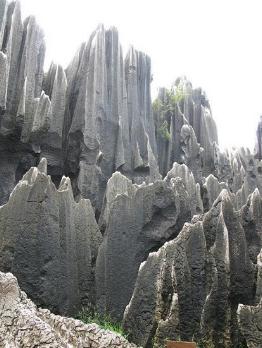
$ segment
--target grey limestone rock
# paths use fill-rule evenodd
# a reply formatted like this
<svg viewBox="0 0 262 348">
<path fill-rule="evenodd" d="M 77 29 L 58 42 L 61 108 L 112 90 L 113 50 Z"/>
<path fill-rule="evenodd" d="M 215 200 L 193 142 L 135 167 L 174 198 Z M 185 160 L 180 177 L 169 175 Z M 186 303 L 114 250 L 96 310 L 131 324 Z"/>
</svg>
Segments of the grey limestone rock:
<svg viewBox="0 0 262 348">
<path fill-rule="evenodd" d="M 46 175 L 47 162 L 43 158 L 38 168 L 32 167 L 14 189 L 7 204 L 0 207 L 0 270 L 6 272 L 14 272 L 22 287 L 37 304 L 47 306 L 57 312 L 62 313 L 73 313 L 81 304 L 94 303 L 95 296 L 94 281 L 94 268 L 98 247 L 101 241 L 101 235 L 95 219 L 92 207 L 88 200 L 80 200 L 79 203 L 75 203 L 69 178 L 62 178 L 58 191 L 52 182 L 50 176 Z"/>
<path fill-rule="evenodd" d="M 43 90 L 40 97 L 38 100 L 34 116 L 34 120 L 30 140 L 41 149 L 40 158 L 45 157 L 48 161 L 48 173 L 54 177 L 63 175 L 64 160 L 63 147 L 63 132 L 66 103 L 67 81 L 65 73 L 62 67 L 58 65 L 52 64 L 48 72 L 43 85 L 45 92 Z"/>
<path fill-rule="evenodd" d="M 238 310 L 239 326 L 240 324 L 241 331 L 246 340 L 248 348 L 260 348 L 262 340 L 262 329 L 261 325 L 262 321 L 262 301 L 256 306 L 251 306 L 239 305 Z"/>
<path fill-rule="evenodd" d="M 186 190 L 188 192 L 191 212 L 192 218 L 194 214 L 199 214 L 203 212 L 203 205 L 201 197 L 200 189 L 200 185 L 199 184 L 195 182 L 195 179 L 193 174 L 185 164 L 181 164 L 181 165 L 175 162 L 174 163 L 172 169 L 168 172 L 166 177 L 164 180 L 168 182 L 170 182 L 173 178 L 180 177 L 182 180 Z"/>
<path fill-rule="evenodd" d="M 210 284 L 210 289 L 203 310 L 201 321 L 201 334 L 203 342 L 211 344 L 212 341 L 215 347 L 230 347 L 232 344 L 236 346 L 241 342 L 241 338 L 237 322 L 236 311 L 238 304 L 243 302 L 250 305 L 254 299 L 255 273 L 255 267 L 249 257 L 246 238 L 239 214 L 235 209 L 230 195 L 227 190 L 223 189 L 213 205 L 210 211 L 205 214 L 203 221 L 204 230 L 206 238 L 207 249 L 209 250 L 209 257 L 208 266 L 211 271 Z"/>
<path fill-rule="evenodd" d="M 219 182 L 217 178 L 212 174 L 210 174 L 206 179 L 205 177 L 205 181 L 203 185 L 203 192 L 202 194 L 203 204 L 206 210 L 209 210 L 212 206 L 214 202 L 217 198 L 222 190 L 224 189 L 228 189 L 228 185 L 227 184 L 223 182 Z"/>
<path fill-rule="evenodd" d="M 255 154 L 257 159 L 262 160 L 262 116 L 260 116 L 260 120 L 258 124 L 257 131 L 256 135 L 257 135 L 256 139 Z"/>
<path fill-rule="evenodd" d="M 139 171 L 148 168 L 150 171 L 150 156 L 155 156 L 157 159 L 157 153 L 155 135 L 155 128 L 152 115 L 151 96 L 150 88 L 151 78 L 151 63 L 150 58 L 143 53 L 138 52 L 131 47 L 125 60 L 125 69 L 127 89 L 127 99 L 129 123 L 132 154 L 132 166 L 139 176 Z"/>
<path fill-rule="evenodd" d="M 102 205 L 101 192 L 104 193 L 105 185 L 102 183 L 110 178 L 114 171 L 118 170 L 124 173 L 129 177 L 139 183 L 145 180 L 152 181 L 160 177 L 156 160 L 157 156 L 155 140 L 155 135 L 151 104 L 150 92 L 151 72 L 150 59 L 145 55 L 131 48 L 124 62 L 116 28 L 111 28 L 107 30 L 101 25 L 91 36 L 89 42 L 83 45 L 67 69 L 68 88 L 65 127 L 65 131 L 68 135 L 66 163 L 67 170 L 76 173 L 80 167 L 79 178 L 76 183 L 78 188 L 86 197 L 91 197 L 94 206 L 100 210 Z M 86 181 L 87 171 L 97 172 L 96 177 L 91 181 Z M 93 188 L 99 186 L 98 192 Z"/>
<path fill-rule="evenodd" d="M 8 173 L 10 177 L 0 180 L 0 192 L 4 193 L 0 198 L 0 204 L 6 202 L 10 193 L 23 174 L 33 165 L 37 163 L 38 149 L 28 142 L 33 124 L 33 118 L 35 113 L 36 99 L 40 97 L 43 74 L 43 68 L 45 48 L 43 33 L 33 17 L 29 17 L 22 24 L 20 2 L 11 2 L 1 1 L 0 21 L 1 31 L 0 40 L 1 44 L 0 49 L 1 89 L 0 137 L 0 151 L 1 155 L 0 170 L 1 173 Z"/>
<path fill-rule="evenodd" d="M 246 340 L 248 348 L 258 348 L 261 346 L 262 338 L 262 324 L 261 326 L 262 320 L 262 248 L 257 258 L 257 263 L 258 269 L 257 276 L 256 299 L 256 305 L 251 306 L 240 304 L 237 311 L 238 319 L 240 328 L 242 333 Z"/>
<path fill-rule="evenodd" d="M 6 55 L 2 52 L 0 52 L 0 74 L 1 78 L 0 95 L 0 107 L 1 113 L 6 109 L 6 105 L 7 87 L 7 59 Z"/>
<path fill-rule="evenodd" d="M 136 185 L 131 183 L 129 179 L 116 172 L 108 183 L 100 223 L 102 230 L 105 229 L 103 241 L 99 249 L 96 268 L 97 305 L 100 312 L 108 312 L 115 319 L 121 320 L 124 310 L 131 297 L 140 264 L 146 259 L 150 251 L 157 249 L 168 239 L 177 235 L 182 227 L 184 222 L 191 218 L 191 214 L 189 202 L 189 196 L 181 178 L 176 178 L 170 183 L 163 181 L 157 181 L 151 184 Z"/>
<path fill-rule="evenodd" d="M 110 314 L 114 320 L 122 320 L 136 341 L 148 347 L 161 345 L 166 338 L 194 340 L 218 348 L 236 346 L 246 337 L 248 345 L 251 341 L 246 332 L 252 322 L 252 314 L 260 310 L 261 286 L 261 254 L 262 202 L 261 123 L 258 128 L 255 153 L 243 148 L 222 152 L 218 146 L 217 132 L 208 99 L 202 89 L 196 88 L 184 77 L 178 78 L 170 91 L 162 88 L 156 101 L 151 105 L 150 84 L 152 79 L 150 57 L 131 47 L 124 59 L 116 28 L 105 29 L 102 24 L 92 33 L 89 40 L 81 45 L 66 70 L 53 62 L 47 73 L 43 71 L 45 48 L 44 33 L 32 16 L 22 21 L 19 1 L 0 0 L 0 206 L 0 270 L 14 272 L 21 286 L 36 303 L 47 306 L 56 312 L 71 313 L 81 305 L 97 307 L 99 312 Z M 243 306 L 237 320 L 237 308 L 241 302 Z"/>
<path fill-rule="evenodd" d="M 26 346 L 31 347 L 35 346 L 40 347 L 64 348 L 68 347 L 103 348 L 114 348 L 118 347 L 125 348 L 135 348 L 136 346 L 128 342 L 125 338 L 120 335 L 101 328 L 95 324 L 85 324 L 79 320 L 67 318 L 52 314 L 49 310 L 38 308 L 36 306 L 19 287 L 17 280 L 11 273 L 4 273 L 0 272 L 0 315 L 1 319 L 0 324 L 0 343 L 1 347 L 10 347 L 17 348 Z"/>
<path fill-rule="evenodd" d="M 20 157 L 31 154 L 36 165 L 42 157 L 48 158 L 48 171 L 57 186 L 64 173 L 71 177 L 74 196 L 78 199 L 82 197 L 89 198 L 97 213 L 100 213 L 106 182 L 117 169 L 122 172 L 138 184 L 144 181 L 151 182 L 160 178 L 157 161 L 157 153 L 150 92 L 151 74 L 150 58 L 132 48 L 124 61 L 117 30 L 113 28 L 106 30 L 101 24 L 91 36 L 88 42 L 82 45 L 65 71 L 62 67 L 52 63 L 48 72 L 44 74 L 43 69 L 45 50 L 44 34 L 34 17 L 28 17 L 23 23 L 21 17 L 20 1 L 7 3 L 2 0 L 0 16 L 0 72 L 1 76 L 0 93 L 0 138 L 4 143 L 16 148 L 16 152 L 20 152 Z M 4 203 L 17 182 L 30 167 L 25 168 L 17 178 L 16 171 L 22 169 L 14 166 L 11 171 L 13 179 L 8 186 L 0 184 L 6 192 L 5 196 L 0 198 L 0 202 Z M 8 150 L 0 146 L 4 160 L 10 155 Z M 0 171 L 10 171 L 2 161 Z"/>
<path fill-rule="evenodd" d="M 248 198 L 247 202 L 241 209 L 242 225 L 245 231 L 248 248 L 249 252 L 249 256 L 255 265 L 257 259 L 257 255 L 258 255 L 262 246 L 262 201 L 261 196 L 257 188 Z"/>
<path fill-rule="evenodd" d="M 215 161 L 214 148 L 218 142 L 216 126 L 212 116 L 209 103 L 205 95 L 201 89 L 193 89 L 191 84 L 184 76 L 176 81 L 171 93 L 165 89 L 161 89 L 158 97 L 154 104 L 154 114 L 158 152 L 160 173 L 164 176 L 171 167 L 173 162 L 186 163 L 193 172 L 197 182 L 201 182 L 201 173 L 206 176 L 214 172 L 214 165 Z"/>
<path fill-rule="evenodd" d="M 156 346 L 163 344 L 165 338 L 176 340 L 194 340 L 205 345 L 210 344 L 216 347 L 231 347 L 232 342 L 235 347 L 241 342 L 236 314 L 238 303 L 250 304 L 254 302 L 255 267 L 249 257 L 246 238 L 239 214 L 234 209 L 230 194 L 223 189 L 209 211 L 202 217 L 195 217 L 190 224 L 185 224 L 182 230 L 175 239 L 164 244 L 157 252 L 149 254 L 148 258 L 140 267 L 132 298 L 125 311 L 124 318 L 124 326 L 136 343 L 145 346 Z"/>
<path fill-rule="evenodd" d="M 205 300 L 206 291 L 205 286 L 206 277 L 205 270 L 206 249 L 205 240 L 202 223 L 198 221 L 195 225 L 186 224 L 176 239 L 168 242 L 156 252 L 150 254 L 148 258 L 140 267 L 135 289 L 130 302 L 125 311 L 124 318 L 124 326 L 131 336 L 131 339 L 143 346 L 152 346 L 157 347 L 165 342 L 165 338 L 176 340 L 184 339 L 188 340 L 192 336 L 194 331 L 198 329 L 201 315 L 201 309 Z"/>
</svg>

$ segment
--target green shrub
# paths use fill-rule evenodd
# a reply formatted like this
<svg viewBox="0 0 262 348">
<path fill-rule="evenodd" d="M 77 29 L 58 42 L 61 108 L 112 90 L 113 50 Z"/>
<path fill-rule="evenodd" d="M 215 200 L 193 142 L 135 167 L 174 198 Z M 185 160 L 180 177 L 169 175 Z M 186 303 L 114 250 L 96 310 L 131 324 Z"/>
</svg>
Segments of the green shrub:
<svg viewBox="0 0 262 348">
<path fill-rule="evenodd" d="M 161 125 L 159 129 L 159 133 L 162 138 L 167 141 L 169 141 L 171 138 L 171 136 L 168 129 L 168 124 L 166 120 L 161 124 Z"/>
<path fill-rule="evenodd" d="M 126 338 L 128 336 L 124 331 L 121 323 L 114 322 L 108 314 L 104 315 L 101 315 L 96 312 L 92 312 L 85 309 L 83 309 L 78 313 L 77 318 L 87 324 L 95 323 L 96 324 L 102 328 L 119 334 Z"/>
<path fill-rule="evenodd" d="M 173 84 L 170 90 L 166 89 L 165 96 L 162 101 L 160 98 L 155 99 L 152 105 L 153 110 L 155 115 L 155 122 L 157 131 L 164 140 L 169 141 L 171 137 L 169 130 L 169 126 L 167 120 L 170 116 L 170 112 L 174 113 L 177 107 L 178 103 L 182 101 L 185 97 L 185 93 L 182 85 L 177 85 Z"/>
<path fill-rule="evenodd" d="M 169 103 L 173 106 L 174 106 L 178 103 L 184 99 L 185 95 L 184 90 L 183 92 L 183 87 L 181 85 L 177 86 L 176 86 L 173 84 L 170 90 L 167 90 L 167 98 L 169 99 Z"/>
<path fill-rule="evenodd" d="M 159 113 L 161 118 L 163 113 L 165 113 L 169 111 L 174 111 L 176 107 L 177 104 L 183 100 L 186 95 L 181 85 L 177 86 L 173 84 L 171 88 L 172 89 L 166 89 L 165 96 L 165 100 L 160 100 L 162 99 L 156 98 L 152 104 L 152 108 L 155 113 Z"/>
<path fill-rule="evenodd" d="M 163 107 L 163 105 L 160 99 L 158 98 L 157 98 L 153 101 L 152 106 L 152 108 L 155 113 L 160 112 Z"/>
</svg>

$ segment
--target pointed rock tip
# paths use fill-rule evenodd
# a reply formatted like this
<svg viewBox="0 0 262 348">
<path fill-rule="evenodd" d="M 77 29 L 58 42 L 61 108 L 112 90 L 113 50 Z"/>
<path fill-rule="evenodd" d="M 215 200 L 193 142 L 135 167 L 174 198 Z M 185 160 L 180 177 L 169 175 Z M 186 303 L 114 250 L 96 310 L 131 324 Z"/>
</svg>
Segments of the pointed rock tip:
<svg viewBox="0 0 262 348">
<path fill-rule="evenodd" d="M 94 32 L 97 33 L 103 32 L 101 33 L 105 32 L 105 27 L 103 23 L 99 23 Z"/>
<path fill-rule="evenodd" d="M 210 182 L 218 182 L 218 180 L 213 174 L 209 174 L 205 179 L 205 181 L 204 185 L 208 184 Z"/>
<path fill-rule="evenodd" d="M 40 161 L 37 167 L 40 172 L 47 175 L 47 159 L 43 157 Z"/>
<path fill-rule="evenodd" d="M 106 30 L 116 34 L 118 34 L 118 29 L 114 26 L 108 26 L 110 27 L 106 29 Z"/>
<path fill-rule="evenodd" d="M 132 183 L 130 179 L 129 179 L 124 175 L 119 172 L 119 171 L 115 171 L 117 172 L 114 172 L 109 180 L 110 181 L 114 181 L 119 179 L 122 180 L 128 181 Z"/>
<path fill-rule="evenodd" d="M 231 195 L 230 197 L 229 191 L 225 188 L 223 188 L 221 192 L 219 194 L 217 198 L 214 202 L 212 206 L 214 207 L 215 206 L 220 202 L 223 201 L 231 202 L 232 205 Z"/>
<path fill-rule="evenodd" d="M 15 3 L 14 13 L 15 11 L 19 11 L 20 14 L 21 12 L 21 1 L 20 0 L 16 0 Z"/>
<path fill-rule="evenodd" d="M 258 188 L 254 188 L 256 189 L 251 193 L 251 201 L 253 201 L 255 199 L 259 198 L 261 201 L 261 196 L 260 192 Z"/>
<path fill-rule="evenodd" d="M 70 190 L 72 190 L 71 183 L 71 181 L 69 177 L 63 176 L 60 182 L 59 186 L 58 191 L 65 191 L 69 189 Z"/>
<path fill-rule="evenodd" d="M 0 51 L 0 56 L 2 60 L 6 60 L 7 58 L 7 56 L 4 52 Z"/>
<path fill-rule="evenodd" d="M 220 195 L 222 199 L 226 199 L 231 200 L 228 190 L 224 188 L 224 190 L 223 188 L 220 194 Z"/>
</svg>

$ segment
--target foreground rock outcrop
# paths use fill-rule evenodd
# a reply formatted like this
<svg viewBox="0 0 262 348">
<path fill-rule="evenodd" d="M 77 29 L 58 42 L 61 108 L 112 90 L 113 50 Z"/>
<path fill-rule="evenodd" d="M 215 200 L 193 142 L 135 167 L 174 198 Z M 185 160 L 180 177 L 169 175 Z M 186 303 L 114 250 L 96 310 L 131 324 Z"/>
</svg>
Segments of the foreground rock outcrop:
<svg viewBox="0 0 262 348">
<path fill-rule="evenodd" d="M 136 346 L 128 342 L 125 338 L 118 334 L 102 329 L 97 324 L 85 324 L 81 321 L 70 318 L 65 318 L 52 314 L 49 310 L 43 309 L 38 309 L 33 303 L 19 287 L 16 278 L 10 273 L 5 274 L 0 272 L 0 333 L 0 347 L 45 347 L 60 348 L 64 347 L 109 348 L 114 348 L 118 347 L 125 348 L 135 348 Z"/>
<path fill-rule="evenodd" d="M 261 346 L 262 338 L 262 279 L 262 248 L 257 258 L 257 278 L 256 297 L 256 301 L 257 305 L 250 306 L 241 304 L 238 307 L 237 313 L 240 329 L 243 335 L 246 339 L 247 345 L 250 348 L 257 348 Z"/>
<path fill-rule="evenodd" d="M 24 176 L 12 193 L 7 204 L 0 207 L 0 269 L 5 272 L 11 272 L 15 274 L 23 290 L 27 292 L 37 305 L 47 306 L 54 311 L 60 313 L 73 313 L 81 304 L 94 303 L 95 297 L 94 270 L 98 247 L 102 239 L 90 202 L 83 199 L 75 203 L 69 178 L 62 178 L 58 191 L 46 173 L 47 165 L 46 160 L 42 159 L 38 168 L 32 167 Z"/>
<path fill-rule="evenodd" d="M 150 254 L 147 260 L 141 265 L 132 298 L 126 309 L 124 317 L 124 325 L 134 341 L 138 344 L 157 347 L 164 343 L 165 338 L 177 340 L 195 340 L 204 345 L 209 345 L 217 347 L 236 347 L 240 344 L 242 339 L 239 333 L 236 310 L 239 303 L 250 304 L 255 302 L 254 288 L 256 283 L 256 268 L 249 257 L 246 236 L 238 213 L 234 209 L 229 193 L 224 189 L 214 203 L 210 211 L 203 216 L 194 217 L 191 224 L 185 224 L 177 238 L 167 243 L 155 253 Z"/>
</svg>

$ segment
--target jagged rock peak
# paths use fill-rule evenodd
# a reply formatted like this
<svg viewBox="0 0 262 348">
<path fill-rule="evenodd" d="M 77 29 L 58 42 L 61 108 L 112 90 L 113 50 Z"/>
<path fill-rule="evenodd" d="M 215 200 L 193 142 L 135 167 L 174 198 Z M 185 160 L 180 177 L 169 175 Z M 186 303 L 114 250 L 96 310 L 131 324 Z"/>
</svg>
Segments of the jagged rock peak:
<svg viewBox="0 0 262 348">
<path fill-rule="evenodd" d="M 195 217 L 192 224 L 186 223 L 176 238 L 166 243 L 156 253 L 150 253 L 148 258 L 140 267 L 131 300 L 125 311 L 124 318 L 124 326 L 130 334 L 130 338 L 140 345 L 157 347 L 163 343 L 166 337 L 175 340 L 194 340 L 203 345 L 214 344 L 217 348 L 220 343 L 224 347 L 231 347 L 232 341 L 225 333 L 230 332 L 235 337 L 233 343 L 236 347 L 240 343 L 241 338 L 238 333 L 239 329 L 235 314 L 236 308 L 235 301 L 250 303 L 255 300 L 253 288 L 255 283 L 255 268 L 248 255 L 248 241 L 238 213 L 234 208 L 231 195 L 227 189 L 223 189 L 208 212 L 202 217 Z"/>
<path fill-rule="evenodd" d="M 131 297 L 140 264 L 147 258 L 150 251 L 156 250 L 168 240 L 177 236 L 185 222 L 190 220 L 197 211 L 202 213 L 199 185 L 195 183 L 192 175 L 186 166 L 181 166 L 181 173 L 185 173 L 180 178 L 179 173 L 171 173 L 166 180 L 159 180 L 150 184 L 136 185 L 119 173 L 115 173 L 108 183 L 102 212 L 99 223 L 104 233 L 103 241 L 99 250 L 96 269 L 97 303 L 99 311 L 110 313 L 114 319 L 122 319 L 123 312 Z M 178 167 L 174 165 L 174 171 Z"/>
<path fill-rule="evenodd" d="M 214 148 L 218 142 L 216 125 L 211 113 L 209 103 L 206 98 L 201 89 L 192 89 L 191 83 L 185 78 L 179 78 L 170 90 L 160 89 L 159 96 L 153 103 L 156 134 L 160 172 L 165 175 L 170 168 L 173 162 L 184 163 L 188 165 L 193 172 L 197 181 L 200 182 L 201 178 L 201 174 L 208 175 L 214 171 Z"/>
<path fill-rule="evenodd" d="M 212 174 L 210 174 L 206 179 L 205 177 L 205 181 L 203 185 L 203 203 L 205 207 L 205 210 L 209 210 L 212 206 L 214 202 L 217 198 L 222 190 L 225 189 L 229 189 L 227 184 L 223 182 L 219 182 L 219 180 Z"/>
<path fill-rule="evenodd" d="M 168 182 L 171 182 L 173 178 L 180 177 L 182 180 L 186 190 L 188 192 L 190 201 L 190 205 L 192 216 L 196 214 L 197 213 L 199 214 L 203 212 L 203 205 L 200 192 L 200 186 L 199 184 L 195 182 L 195 179 L 193 174 L 188 167 L 184 164 L 179 164 L 175 162 L 173 165 L 172 169 L 167 173 L 167 175 L 164 180 Z"/>
<path fill-rule="evenodd" d="M 132 48 L 124 59 L 116 28 L 105 29 L 102 24 L 92 34 L 88 42 L 83 43 L 65 72 L 62 67 L 52 63 L 48 72 L 44 75 L 43 68 L 45 50 L 44 35 L 32 16 L 22 22 L 21 17 L 20 3 L 1 0 L 0 27 L 0 71 L 1 75 L 0 94 L 0 141 L 17 148 L 21 158 L 26 157 L 20 167 L 16 158 L 11 158 L 8 170 L 4 162 L 0 170 L 11 173 L 8 184 L 0 188 L 5 194 L 0 198 L 0 202 L 4 203 L 17 182 L 31 165 L 35 165 L 44 156 L 48 161 L 48 171 L 57 185 L 63 174 L 70 175 L 75 196 L 81 196 L 91 199 L 93 205 L 99 213 L 101 209 L 106 182 L 117 169 L 137 183 L 145 181 L 150 182 L 160 178 L 157 162 L 157 152 L 150 94 L 151 72 L 150 58 Z M 7 149 L 1 147 L 3 158 L 7 156 Z"/>
<path fill-rule="evenodd" d="M 94 212 L 89 200 L 81 199 L 77 204 L 74 200 L 70 179 L 63 176 L 58 191 L 52 182 L 50 176 L 46 175 L 47 161 L 43 158 L 38 167 L 32 167 L 23 177 L 13 191 L 8 202 L 0 208 L 0 270 L 7 272 L 13 272 L 19 280 L 21 286 L 37 304 L 48 307 L 60 313 L 73 313 L 86 303 L 95 304 L 94 266 L 99 244 L 101 243 L 102 237 L 95 219 Z"/>
</svg>

